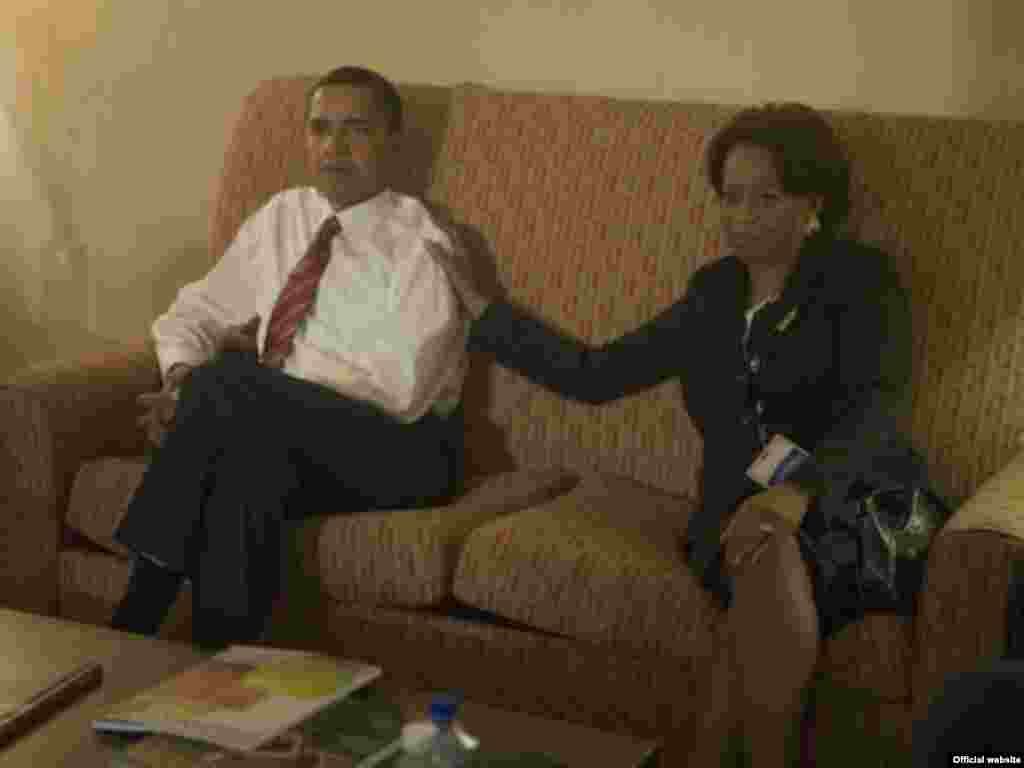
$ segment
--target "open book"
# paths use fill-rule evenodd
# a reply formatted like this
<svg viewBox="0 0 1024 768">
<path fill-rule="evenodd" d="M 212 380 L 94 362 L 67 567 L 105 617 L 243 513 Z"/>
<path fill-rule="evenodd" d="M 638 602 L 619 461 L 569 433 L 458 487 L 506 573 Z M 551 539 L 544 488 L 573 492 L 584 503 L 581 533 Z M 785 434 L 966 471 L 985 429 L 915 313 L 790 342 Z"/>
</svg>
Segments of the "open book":
<svg viewBox="0 0 1024 768">
<path fill-rule="evenodd" d="M 92 723 L 96 731 L 131 733 L 161 733 L 209 743 L 232 750 L 251 750 L 266 744 L 293 727 L 378 677 L 382 669 L 364 663 L 305 652 L 253 646 L 233 646 L 227 650 L 117 705 Z"/>
</svg>

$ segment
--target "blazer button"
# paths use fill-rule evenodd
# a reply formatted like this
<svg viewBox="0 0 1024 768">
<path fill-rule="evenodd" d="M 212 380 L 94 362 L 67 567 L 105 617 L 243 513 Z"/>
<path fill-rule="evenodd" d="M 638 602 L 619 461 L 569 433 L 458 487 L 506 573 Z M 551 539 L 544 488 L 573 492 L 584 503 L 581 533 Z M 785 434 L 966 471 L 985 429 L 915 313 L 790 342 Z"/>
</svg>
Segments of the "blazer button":
<svg viewBox="0 0 1024 768">
<path fill-rule="evenodd" d="M 763 415 L 765 408 L 764 402 L 762 400 L 758 400 L 755 404 L 755 410 L 758 415 Z"/>
<path fill-rule="evenodd" d="M 756 374 L 760 369 L 761 365 L 761 361 L 759 356 L 755 355 L 749 360 L 749 369 L 751 372 Z"/>
</svg>

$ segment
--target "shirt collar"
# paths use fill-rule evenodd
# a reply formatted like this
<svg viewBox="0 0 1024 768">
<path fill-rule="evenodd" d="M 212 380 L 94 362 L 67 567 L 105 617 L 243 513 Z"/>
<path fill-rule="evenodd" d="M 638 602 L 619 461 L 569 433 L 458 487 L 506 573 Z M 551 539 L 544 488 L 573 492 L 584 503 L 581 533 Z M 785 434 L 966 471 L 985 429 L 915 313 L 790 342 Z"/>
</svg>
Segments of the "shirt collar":
<svg viewBox="0 0 1024 768">
<path fill-rule="evenodd" d="M 384 189 L 376 195 L 363 201 L 335 212 L 329 200 L 314 188 L 316 196 L 324 210 L 324 218 L 332 214 L 336 215 L 343 231 L 351 233 L 362 233 L 367 234 L 373 231 L 379 221 L 388 217 L 397 204 L 394 192 L 389 188 Z"/>
</svg>

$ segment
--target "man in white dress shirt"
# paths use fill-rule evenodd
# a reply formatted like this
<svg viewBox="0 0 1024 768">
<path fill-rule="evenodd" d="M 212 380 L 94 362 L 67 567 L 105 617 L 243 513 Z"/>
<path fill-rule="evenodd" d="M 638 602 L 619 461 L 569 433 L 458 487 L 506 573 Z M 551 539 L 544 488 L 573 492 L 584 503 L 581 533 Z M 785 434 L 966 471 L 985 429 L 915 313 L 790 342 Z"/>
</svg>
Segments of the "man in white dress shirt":
<svg viewBox="0 0 1024 768">
<path fill-rule="evenodd" d="M 186 576 L 193 582 L 194 640 L 211 648 L 259 638 L 279 587 L 279 551 L 284 521 L 296 516 L 424 506 L 446 501 L 457 490 L 461 460 L 462 423 L 459 405 L 466 360 L 466 322 L 446 276 L 426 247 L 452 248 L 451 240 L 420 201 L 389 189 L 386 168 L 395 155 L 402 127 L 402 104 L 396 88 L 380 75 L 360 67 L 341 67 L 318 80 L 307 98 L 306 143 L 316 187 L 288 189 L 276 195 L 242 225 L 233 242 L 207 276 L 185 287 L 152 328 L 164 384 L 161 392 L 141 398 L 148 410 L 142 421 L 158 448 L 115 536 L 137 555 L 128 590 L 115 612 L 112 627 L 155 635 Z M 318 266 L 297 311 L 294 299 L 315 261 Z"/>
</svg>

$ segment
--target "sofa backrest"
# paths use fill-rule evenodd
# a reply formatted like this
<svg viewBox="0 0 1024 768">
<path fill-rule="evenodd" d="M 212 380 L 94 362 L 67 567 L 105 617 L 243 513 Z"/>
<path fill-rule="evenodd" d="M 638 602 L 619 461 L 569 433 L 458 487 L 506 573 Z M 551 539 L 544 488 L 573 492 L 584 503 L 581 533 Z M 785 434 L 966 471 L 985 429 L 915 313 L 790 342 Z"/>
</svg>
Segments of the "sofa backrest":
<svg viewBox="0 0 1024 768">
<path fill-rule="evenodd" d="M 703 144 L 737 108 L 696 103 L 634 102 L 594 96 L 515 94 L 466 85 L 455 90 L 448 133 L 432 192 L 462 219 L 481 229 L 493 246 L 502 278 L 514 296 L 563 328 L 595 343 L 634 328 L 680 295 L 694 268 L 717 255 L 717 207 L 703 174 Z M 954 497 L 964 497 L 1017 451 L 1017 437 L 1024 429 L 1024 307 L 1024 123 L 834 112 L 827 114 L 846 145 L 855 170 L 850 234 L 884 246 L 896 263 L 912 297 L 915 342 L 914 404 L 908 431 L 929 460 L 938 486 Z M 557 463 L 623 473 L 672 490 L 693 491 L 699 445 L 672 383 L 620 403 L 596 407 L 566 402 L 502 370 L 491 371 L 495 386 L 490 414 L 505 426 L 510 450 L 524 463 Z M 678 351 L 699 366 L 700 347 Z"/>
<path fill-rule="evenodd" d="M 515 299 L 539 312 L 547 321 L 595 344 L 635 328 L 682 293 L 693 270 L 718 254 L 714 201 L 702 181 L 700 159 L 705 135 L 723 117 L 720 108 L 633 102 L 597 97 L 504 93 L 466 85 L 455 89 L 448 132 L 430 194 L 450 207 L 457 218 L 480 230 L 492 247 L 501 281 Z M 507 448 L 522 466 L 559 465 L 621 474 L 677 492 L 695 493 L 701 442 L 681 402 L 678 384 L 671 382 L 637 396 L 597 407 L 565 400 L 498 366 L 491 366 L 486 399 L 472 381 L 466 396 L 471 413 L 501 427 Z M 479 427 L 488 444 L 477 446 L 475 430 L 469 432 L 469 453 L 488 451 L 490 436 Z M 679 349 L 679 355 L 699 359 L 700 349 Z"/>
<path fill-rule="evenodd" d="M 402 189 L 419 194 L 433 178 L 428 194 L 488 239 L 500 278 L 512 296 L 562 328 L 597 343 L 633 329 L 680 295 L 695 268 L 718 255 L 717 206 L 703 176 L 702 153 L 707 138 L 734 112 L 735 107 L 692 103 L 645 102 L 576 95 L 515 94 L 476 87 L 404 86 L 412 145 Z M 1024 417 L 1015 399 L 1024 393 L 1022 314 L 1024 262 L 1016 252 L 1024 237 L 1020 203 L 1024 198 L 1024 125 L 1019 123 L 837 112 L 829 115 L 849 150 L 855 169 L 853 234 L 886 247 L 901 270 L 913 302 L 915 333 L 915 397 L 910 433 L 929 459 L 940 487 L 955 496 L 965 496 L 1015 452 Z M 475 359 L 466 391 L 469 472 L 554 464 L 623 474 L 676 492 L 695 492 L 701 445 L 672 382 L 621 402 L 597 407 L 567 402 L 482 359 Z M 220 255 L 244 218 L 278 190 L 307 181 L 302 159 L 302 99 L 313 78 L 289 78 L 262 82 L 246 100 L 229 144 L 211 223 L 211 252 Z M 679 351 L 699 364 L 700 348 Z"/>
</svg>

